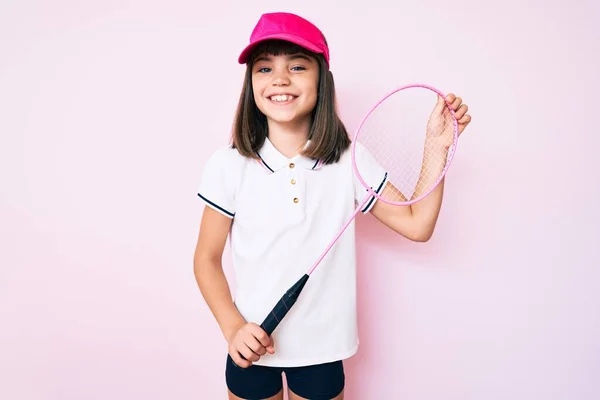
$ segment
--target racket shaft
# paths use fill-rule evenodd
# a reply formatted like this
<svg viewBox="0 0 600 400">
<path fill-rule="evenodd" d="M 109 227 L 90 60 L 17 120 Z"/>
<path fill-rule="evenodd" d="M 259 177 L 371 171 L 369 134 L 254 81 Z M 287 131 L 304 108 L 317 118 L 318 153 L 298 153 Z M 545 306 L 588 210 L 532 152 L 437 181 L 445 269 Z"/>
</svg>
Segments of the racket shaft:
<svg viewBox="0 0 600 400">
<path fill-rule="evenodd" d="M 308 272 L 308 275 L 312 274 L 317 267 L 326 256 L 331 249 L 337 241 L 342 235 L 353 220 L 360 211 L 372 197 L 372 189 L 368 189 L 367 195 L 366 195 L 361 204 L 358 205 L 353 213 L 341 229 L 336 236 L 329 244 L 323 252 L 315 262 Z"/>
</svg>

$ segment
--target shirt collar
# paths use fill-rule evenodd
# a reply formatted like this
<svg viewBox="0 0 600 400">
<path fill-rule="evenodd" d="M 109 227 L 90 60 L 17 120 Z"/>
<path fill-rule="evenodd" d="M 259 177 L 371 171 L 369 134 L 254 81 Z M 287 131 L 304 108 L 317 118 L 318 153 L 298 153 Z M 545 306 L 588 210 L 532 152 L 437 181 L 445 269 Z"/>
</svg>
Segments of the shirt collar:
<svg viewBox="0 0 600 400">
<path fill-rule="evenodd" d="M 285 166 L 292 164 L 300 166 L 308 169 L 315 170 L 320 168 L 323 163 L 319 160 L 309 158 L 299 154 L 291 158 L 288 158 L 277 150 L 267 136 L 262 147 L 257 153 L 263 166 L 267 168 L 270 172 L 274 172 Z M 310 139 L 306 144 L 305 148 L 310 143 Z"/>
</svg>

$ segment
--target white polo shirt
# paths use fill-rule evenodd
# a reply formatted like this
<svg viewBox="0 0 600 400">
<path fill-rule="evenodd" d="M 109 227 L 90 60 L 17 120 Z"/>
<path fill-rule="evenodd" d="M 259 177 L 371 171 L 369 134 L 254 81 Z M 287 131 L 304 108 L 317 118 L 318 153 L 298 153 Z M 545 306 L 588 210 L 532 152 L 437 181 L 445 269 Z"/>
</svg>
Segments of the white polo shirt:
<svg viewBox="0 0 600 400">
<path fill-rule="evenodd" d="M 363 201 L 367 192 L 353 172 L 350 147 L 337 163 L 325 165 L 321 162 L 298 155 L 290 159 L 282 155 L 267 138 L 259 152 L 260 160 L 246 158 L 230 147 L 222 147 L 209 157 L 204 169 L 198 195 L 209 206 L 233 220 L 229 238 L 237 287 L 234 302 L 246 321 L 260 324 L 289 287 L 305 274 L 354 212 L 357 202 Z M 356 314 L 356 278 L 355 229 L 354 220 L 310 277 L 296 303 L 274 332 L 275 354 L 262 356 L 256 365 L 279 366 L 299 366 L 316 364 L 348 358 L 356 352 L 359 344 Z M 370 158 L 362 146 L 357 145 L 357 162 L 361 162 L 363 179 L 376 190 L 380 190 L 385 182 L 386 172 Z M 361 212 L 368 213 L 375 201 L 374 197 Z"/>
</svg>

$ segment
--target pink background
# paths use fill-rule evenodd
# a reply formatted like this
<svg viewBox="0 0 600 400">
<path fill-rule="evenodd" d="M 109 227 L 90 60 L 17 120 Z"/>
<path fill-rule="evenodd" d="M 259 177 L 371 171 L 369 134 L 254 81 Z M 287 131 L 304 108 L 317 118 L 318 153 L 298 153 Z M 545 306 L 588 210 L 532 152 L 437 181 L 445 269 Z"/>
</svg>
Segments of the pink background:
<svg viewBox="0 0 600 400">
<path fill-rule="evenodd" d="M 283 9 L 281 1 L 217 1 L 206 7 L 202 1 L 12 1 L 0 4 L 0 394 L 1 400 L 160 399 L 225 399 L 223 368 L 225 344 L 193 278 L 192 258 L 202 206 L 195 193 L 205 159 L 226 142 L 244 71 L 235 60 L 261 12 L 284 10 L 300 13 L 321 26 L 330 42 L 341 115 L 351 131 L 378 96 L 401 84 L 421 82 L 460 94 L 471 108 L 473 122 L 463 137 L 449 175 L 443 210 L 433 240 L 424 244 L 411 243 L 387 231 L 370 216 L 358 219 L 361 352 L 347 363 L 347 399 L 469 400 L 600 399 L 600 253 L 596 247 L 600 231 L 599 160 L 592 158 L 600 146 L 598 119 L 600 16 L 598 2 L 582 0 L 573 5 L 557 1 L 345 1 L 346 8 L 318 0 Z"/>
</svg>

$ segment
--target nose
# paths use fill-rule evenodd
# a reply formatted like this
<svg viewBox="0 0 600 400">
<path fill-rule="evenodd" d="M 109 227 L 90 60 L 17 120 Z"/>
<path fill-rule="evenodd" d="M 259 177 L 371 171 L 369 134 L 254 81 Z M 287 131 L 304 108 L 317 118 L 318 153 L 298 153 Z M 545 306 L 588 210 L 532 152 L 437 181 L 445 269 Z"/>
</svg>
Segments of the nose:
<svg viewBox="0 0 600 400">
<path fill-rule="evenodd" d="M 279 70 L 274 72 L 272 76 L 273 78 L 271 83 L 275 86 L 284 86 L 289 85 L 290 82 L 288 73 L 287 69 L 281 69 Z"/>
</svg>

